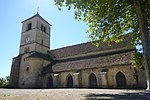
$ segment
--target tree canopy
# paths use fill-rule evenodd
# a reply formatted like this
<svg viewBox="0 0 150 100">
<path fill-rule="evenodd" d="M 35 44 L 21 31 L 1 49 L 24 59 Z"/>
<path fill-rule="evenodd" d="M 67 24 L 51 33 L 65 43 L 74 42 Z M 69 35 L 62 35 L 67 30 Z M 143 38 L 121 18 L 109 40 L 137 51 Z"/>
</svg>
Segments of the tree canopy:
<svg viewBox="0 0 150 100">
<path fill-rule="evenodd" d="M 89 37 L 91 41 L 103 41 L 107 42 L 114 41 L 119 42 L 123 40 L 124 39 L 124 35 L 128 35 L 133 37 L 132 40 L 132 44 L 137 44 L 141 43 L 141 39 L 140 35 L 138 18 L 134 6 L 134 2 L 135 4 L 137 0 L 55 0 L 55 4 L 57 5 L 60 10 L 62 6 L 65 6 L 69 8 L 70 10 L 72 6 L 75 10 L 75 18 L 78 20 L 82 20 L 88 23 L 89 28 L 87 31 L 88 34 L 89 32 Z M 143 6 L 145 12 L 147 17 L 148 23 L 150 26 L 150 11 L 149 7 L 150 1 L 148 0 L 139 0 L 140 4 Z"/>
</svg>

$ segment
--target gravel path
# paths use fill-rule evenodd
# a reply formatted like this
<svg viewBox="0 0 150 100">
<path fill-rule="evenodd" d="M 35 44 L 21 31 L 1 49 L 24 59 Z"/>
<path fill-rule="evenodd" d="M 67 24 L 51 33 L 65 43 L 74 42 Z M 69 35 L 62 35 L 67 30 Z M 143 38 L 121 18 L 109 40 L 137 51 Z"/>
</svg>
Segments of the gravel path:
<svg viewBox="0 0 150 100">
<path fill-rule="evenodd" d="M 150 91 L 142 90 L 129 90 L 121 89 L 123 90 L 115 89 L 0 89 L 0 100 L 150 100 Z"/>
</svg>

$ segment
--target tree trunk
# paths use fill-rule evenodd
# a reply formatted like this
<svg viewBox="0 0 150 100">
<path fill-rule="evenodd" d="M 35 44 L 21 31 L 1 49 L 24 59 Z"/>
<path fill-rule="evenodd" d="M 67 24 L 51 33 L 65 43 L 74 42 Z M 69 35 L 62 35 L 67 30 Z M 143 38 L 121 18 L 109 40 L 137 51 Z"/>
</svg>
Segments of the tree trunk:
<svg viewBox="0 0 150 100">
<path fill-rule="evenodd" d="M 143 1 L 137 0 L 136 1 L 135 3 L 134 1 L 134 7 L 136 11 L 137 15 L 140 28 L 140 32 L 142 40 L 143 49 L 144 65 L 146 74 L 147 88 L 149 91 L 150 89 L 150 34 L 148 28 L 148 22 L 146 14 L 143 7 L 142 6 L 141 2 Z"/>
</svg>

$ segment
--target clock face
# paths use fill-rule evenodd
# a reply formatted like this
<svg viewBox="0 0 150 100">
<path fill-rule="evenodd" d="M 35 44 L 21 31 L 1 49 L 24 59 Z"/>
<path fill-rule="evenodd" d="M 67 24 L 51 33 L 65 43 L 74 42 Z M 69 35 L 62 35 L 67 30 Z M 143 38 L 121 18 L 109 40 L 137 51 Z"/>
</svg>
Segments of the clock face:
<svg viewBox="0 0 150 100">
<path fill-rule="evenodd" d="M 25 40 L 26 43 L 28 43 L 30 39 L 28 38 L 30 37 L 26 37 Z"/>
</svg>

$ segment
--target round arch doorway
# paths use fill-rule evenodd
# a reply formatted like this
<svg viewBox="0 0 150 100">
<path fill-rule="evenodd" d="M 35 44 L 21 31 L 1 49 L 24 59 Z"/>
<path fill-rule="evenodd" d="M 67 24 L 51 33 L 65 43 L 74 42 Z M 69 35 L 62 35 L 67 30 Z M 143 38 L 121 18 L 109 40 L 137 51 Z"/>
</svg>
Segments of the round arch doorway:
<svg viewBox="0 0 150 100">
<path fill-rule="evenodd" d="M 121 72 L 118 72 L 116 75 L 116 84 L 118 88 L 125 88 L 127 85 L 126 79 L 125 75 Z"/>
<path fill-rule="evenodd" d="M 67 80 L 66 85 L 66 87 L 71 88 L 73 87 L 73 79 L 71 75 L 69 74 L 67 77 L 66 82 Z"/>
<path fill-rule="evenodd" d="M 97 87 L 97 80 L 95 74 L 92 73 L 89 77 L 89 86 L 90 88 L 94 88 Z"/>
</svg>

